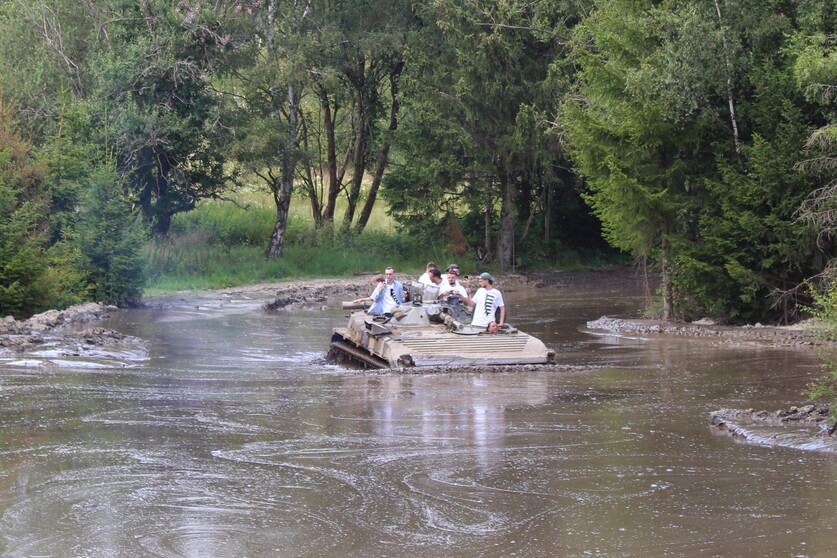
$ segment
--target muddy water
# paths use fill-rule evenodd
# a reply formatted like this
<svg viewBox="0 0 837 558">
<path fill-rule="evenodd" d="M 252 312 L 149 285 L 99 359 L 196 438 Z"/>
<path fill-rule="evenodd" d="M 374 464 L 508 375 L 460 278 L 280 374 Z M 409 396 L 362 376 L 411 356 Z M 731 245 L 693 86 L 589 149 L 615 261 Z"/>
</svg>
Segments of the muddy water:
<svg viewBox="0 0 837 558">
<path fill-rule="evenodd" d="M 816 356 L 808 350 L 717 345 L 704 341 L 646 339 L 593 335 L 582 324 L 601 315 L 633 316 L 642 299 L 634 292 L 543 291 L 536 302 L 508 294 L 511 321 L 557 348 L 560 363 L 592 367 L 554 372 L 390 375 L 349 371 L 323 363 L 330 328 L 343 321 L 343 310 L 261 314 L 260 299 L 207 297 L 176 301 L 165 309 L 124 312 L 105 325 L 148 340 L 147 353 L 127 351 L 121 357 L 64 359 L 59 366 L 37 366 L 31 361 L 0 360 L 0 555 L 68 557 L 340 557 L 837 556 L 837 459 L 833 454 L 767 445 L 742 444 L 709 431 L 709 412 L 724 407 L 776 409 L 800 402 L 799 392 L 818 371 Z"/>
</svg>

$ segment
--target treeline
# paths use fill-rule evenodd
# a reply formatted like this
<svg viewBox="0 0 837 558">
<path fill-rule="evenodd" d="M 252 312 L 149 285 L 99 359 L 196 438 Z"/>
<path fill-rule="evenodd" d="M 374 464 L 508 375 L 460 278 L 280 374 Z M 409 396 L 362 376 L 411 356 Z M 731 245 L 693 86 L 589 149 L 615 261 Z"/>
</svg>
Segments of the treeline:
<svg viewBox="0 0 837 558">
<path fill-rule="evenodd" d="M 729 320 L 794 320 L 805 297 L 803 281 L 822 274 L 833 255 L 837 62 L 837 4 L 824 0 L 561 1 L 485 0 L 0 0 L 0 313 L 20 314 L 86 299 L 125 303 L 141 295 L 144 275 L 139 248 L 146 238 L 168 235 L 174 216 L 194 209 L 199 200 L 234 198 L 237 189 L 256 186 L 269 193 L 275 204 L 275 227 L 264 243 L 267 258 L 283 257 L 290 204 L 307 204 L 323 239 L 362 234 L 380 196 L 406 232 L 454 251 L 468 249 L 505 270 L 548 262 L 564 249 L 596 250 L 603 237 L 613 246 L 657 266 L 663 278 L 661 311 L 665 317 L 713 317 Z"/>
</svg>

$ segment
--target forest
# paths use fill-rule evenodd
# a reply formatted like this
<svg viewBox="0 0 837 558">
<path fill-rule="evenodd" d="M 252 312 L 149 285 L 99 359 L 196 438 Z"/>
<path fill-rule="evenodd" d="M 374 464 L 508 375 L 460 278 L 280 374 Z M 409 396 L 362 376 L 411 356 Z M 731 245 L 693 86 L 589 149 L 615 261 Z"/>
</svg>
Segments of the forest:
<svg viewBox="0 0 837 558">
<path fill-rule="evenodd" d="M 503 271 L 558 266 L 561 253 L 615 250 L 660 276 L 659 314 L 665 319 L 714 318 L 727 323 L 792 322 L 833 291 L 837 198 L 837 2 L 823 0 L 0 0 L 0 315 L 23 316 L 88 300 L 126 304 L 140 299 L 148 277 L 147 245 L 173 236 L 173 224 L 210 201 L 243 208 L 242 192 L 260 191 L 272 201 L 271 228 L 258 240 L 260 259 L 286 258 L 291 207 L 306 207 L 319 243 L 347 243 L 363 238 L 376 208 L 385 207 L 401 232 L 419 243 L 445 246 L 445 253 Z"/>
</svg>

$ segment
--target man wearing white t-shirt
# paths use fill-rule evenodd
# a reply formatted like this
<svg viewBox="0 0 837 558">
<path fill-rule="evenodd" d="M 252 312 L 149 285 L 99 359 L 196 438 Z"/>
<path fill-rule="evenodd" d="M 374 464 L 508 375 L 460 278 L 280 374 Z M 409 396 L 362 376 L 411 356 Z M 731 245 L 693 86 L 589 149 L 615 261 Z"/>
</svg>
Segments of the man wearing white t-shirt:
<svg viewBox="0 0 837 558">
<path fill-rule="evenodd" d="M 454 295 L 459 296 L 463 301 L 468 297 L 468 293 L 458 280 L 458 274 L 454 271 L 449 271 L 446 275 L 446 277 L 439 286 L 439 299 L 447 300 L 449 296 Z"/>
<path fill-rule="evenodd" d="M 505 308 L 503 298 L 501 292 L 493 286 L 494 278 L 488 273 L 482 273 L 479 277 L 479 288 L 476 294 L 472 298 L 465 300 L 465 303 L 474 307 L 472 322 L 471 326 L 476 326 L 481 328 L 485 328 L 492 322 L 496 321 L 499 326 L 503 326 L 505 321 Z M 499 320 L 496 319 L 496 313 L 499 308 Z"/>
<path fill-rule="evenodd" d="M 426 269 L 425 273 L 418 278 L 418 282 L 426 285 L 430 285 L 435 284 L 431 279 L 431 269 L 438 269 L 437 263 L 433 262 L 428 262 L 426 265 Z"/>
<path fill-rule="evenodd" d="M 385 271 L 385 281 L 377 285 L 370 297 L 373 303 L 368 312 L 371 314 L 382 314 L 389 315 L 402 304 L 404 303 L 404 288 L 402 284 L 394 278 L 395 273 L 393 267 L 388 267 Z"/>
<path fill-rule="evenodd" d="M 429 281 L 428 283 L 424 284 L 422 296 L 424 301 L 431 301 L 436 300 L 441 289 L 443 282 L 440 270 L 437 268 L 433 268 L 428 271 Z"/>
</svg>

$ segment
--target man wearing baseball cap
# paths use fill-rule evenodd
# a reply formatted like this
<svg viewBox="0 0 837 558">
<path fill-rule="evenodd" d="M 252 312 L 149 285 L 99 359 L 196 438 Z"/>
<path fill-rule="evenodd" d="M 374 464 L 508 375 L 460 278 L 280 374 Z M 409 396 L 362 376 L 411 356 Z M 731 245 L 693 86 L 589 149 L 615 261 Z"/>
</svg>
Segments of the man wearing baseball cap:
<svg viewBox="0 0 837 558">
<path fill-rule="evenodd" d="M 503 298 L 501 292 L 494 287 L 494 278 L 489 273 L 485 272 L 479 276 L 479 284 L 480 288 L 472 298 L 465 300 L 465 303 L 474 307 L 473 317 L 471 325 L 482 328 L 486 328 L 490 323 L 496 321 L 499 326 L 503 326 L 505 321 L 505 308 Z M 499 308 L 499 321 L 496 317 L 496 313 Z"/>
</svg>

